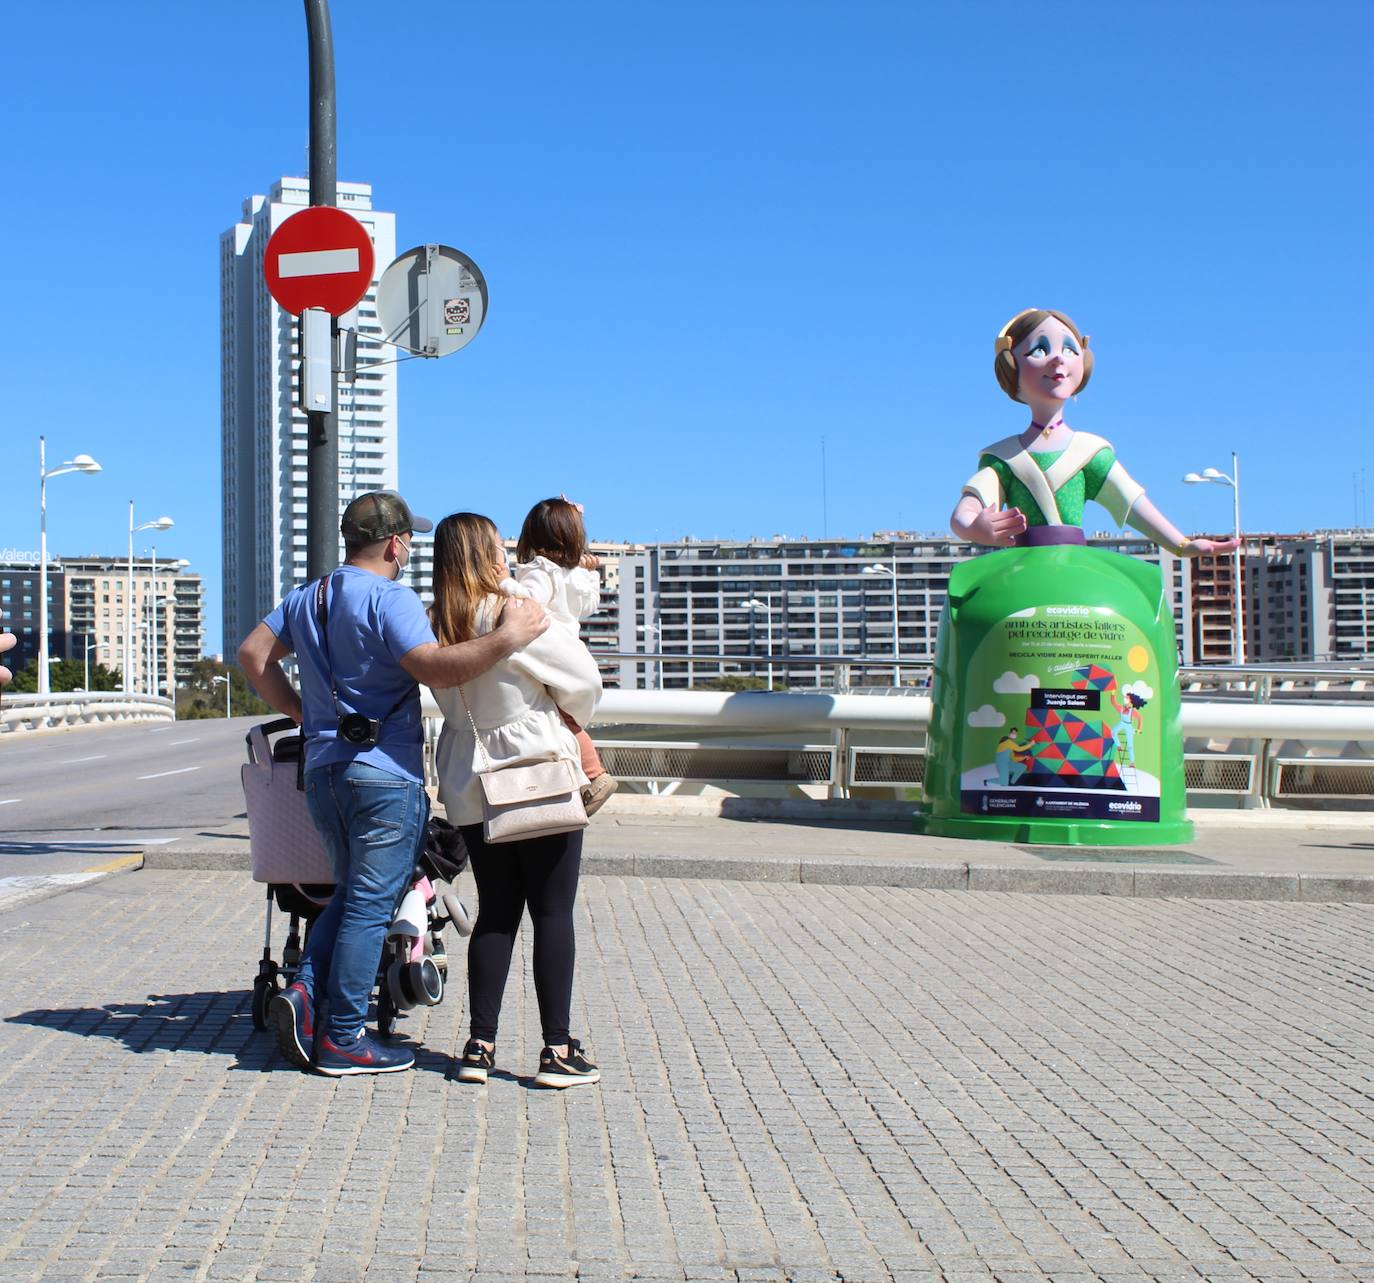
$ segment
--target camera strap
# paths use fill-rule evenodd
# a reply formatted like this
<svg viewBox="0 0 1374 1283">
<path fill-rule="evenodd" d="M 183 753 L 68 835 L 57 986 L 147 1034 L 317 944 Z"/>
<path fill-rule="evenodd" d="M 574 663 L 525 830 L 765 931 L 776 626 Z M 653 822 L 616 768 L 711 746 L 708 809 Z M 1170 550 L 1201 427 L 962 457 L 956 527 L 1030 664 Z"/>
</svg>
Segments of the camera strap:
<svg viewBox="0 0 1374 1283">
<path fill-rule="evenodd" d="M 318 582 L 316 588 L 316 615 L 321 651 L 327 673 L 336 716 L 343 717 L 344 713 L 341 707 L 328 646 L 328 592 L 332 576 L 324 576 Z M 379 732 L 382 724 L 409 700 L 415 690 L 406 690 L 378 721 Z"/>
</svg>

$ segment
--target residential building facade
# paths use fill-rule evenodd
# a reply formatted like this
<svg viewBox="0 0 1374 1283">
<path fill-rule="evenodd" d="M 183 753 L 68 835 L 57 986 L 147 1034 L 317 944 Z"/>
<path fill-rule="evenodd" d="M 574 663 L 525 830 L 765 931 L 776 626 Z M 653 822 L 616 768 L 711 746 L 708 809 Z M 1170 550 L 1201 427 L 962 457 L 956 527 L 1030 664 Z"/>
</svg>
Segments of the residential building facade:
<svg viewBox="0 0 1374 1283">
<path fill-rule="evenodd" d="M 837 540 L 696 541 L 647 545 L 623 554 L 618 570 L 621 650 L 642 650 L 647 658 L 620 660 L 620 686 L 686 688 L 731 675 L 770 679 L 770 667 L 745 659 L 772 654 L 771 681 L 777 687 L 824 689 L 837 685 L 908 685 L 924 681 L 933 656 L 950 573 L 959 562 L 988 551 L 949 537 L 882 531 L 866 539 Z M 1139 537 L 1097 536 L 1091 543 L 1160 564 L 1176 619 L 1180 619 L 1189 584 L 1188 564 Z M 1179 625 L 1177 638 L 1185 662 L 1190 662 L 1188 632 Z"/>
<path fill-rule="evenodd" d="M 132 648 L 129 659 L 133 690 L 171 696 L 175 685 L 184 684 L 204 650 L 202 577 L 179 558 L 135 559 L 131 581 L 127 558 L 115 557 L 63 558 L 61 595 L 69 630 L 60 644 L 63 657 L 83 661 L 89 648 L 90 659 L 123 673 L 126 663 L 126 642 L 131 632 Z"/>
<path fill-rule="evenodd" d="M 184 682 L 203 650 L 203 593 L 201 577 L 179 559 L 135 560 L 131 592 L 127 556 L 49 559 L 49 657 L 102 664 L 123 674 L 126 654 L 126 631 L 131 621 L 133 690 L 171 695 L 172 684 Z M 0 561 L 0 617 L 19 640 L 5 660 L 16 671 L 38 655 L 38 560 L 6 549 Z"/>
</svg>

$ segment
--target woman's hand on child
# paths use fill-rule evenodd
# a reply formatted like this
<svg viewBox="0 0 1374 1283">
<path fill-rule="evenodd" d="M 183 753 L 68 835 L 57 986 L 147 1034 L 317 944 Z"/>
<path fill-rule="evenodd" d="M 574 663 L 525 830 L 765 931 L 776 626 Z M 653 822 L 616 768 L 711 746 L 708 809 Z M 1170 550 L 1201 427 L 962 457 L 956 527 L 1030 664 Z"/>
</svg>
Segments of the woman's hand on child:
<svg viewBox="0 0 1374 1283">
<path fill-rule="evenodd" d="M 580 558 L 579 565 L 588 570 L 597 570 L 601 564 L 599 558 L 590 553 L 585 553 Z"/>
</svg>

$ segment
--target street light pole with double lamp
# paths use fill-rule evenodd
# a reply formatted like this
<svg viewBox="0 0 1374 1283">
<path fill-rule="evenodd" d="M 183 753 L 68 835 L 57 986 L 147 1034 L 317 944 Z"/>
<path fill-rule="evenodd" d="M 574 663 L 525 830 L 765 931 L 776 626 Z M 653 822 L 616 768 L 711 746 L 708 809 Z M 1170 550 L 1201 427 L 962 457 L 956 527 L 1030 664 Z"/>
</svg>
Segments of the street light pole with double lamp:
<svg viewBox="0 0 1374 1283">
<path fill-rule="evenodd" d="M 39 694 L 48 694 L 50 690 L 48 632 L 47 553 L 46 538 L 46 483 L 48 478 L 74 472 L 90 474 L 102 471 L 101 466 L 87 454 L 79 454 L 50 471 L 45 468 L 45 437 L 40 434 L 40 528 L 39 643 L 37 689 Z"/>
<path fill-rule="evenodd" d="M 150 529 L 159 531 L 169 529 L 175 524 L 172 518 L 165 516 L 134 526 L 134 503 L 131 498 L 129 505 L 128 556 L 128 581 L 126 597 L 124 663 L 124 694 L 134 694 L 133 665 L 134 661 L 133 634 L 134 599 L 135 595 L 133 545 L 133 537 L 136 532 Z"/>
<path fill-rule="evenodd" d="M 894 687 L 901 688 L 901 670 L 898 662 L 899 644 L 898 595 L 897 559 L 894 545 L 893 559 L 891 567 L 876 563 L 864 567 L 861 573 L 865 575 L 889 576 L 892 581 L 893 640 Z"/>
<path fill-rule="evenodd" d="M 766 643 L 768 656 L 767 673 L 768 691 L 774 690 L 774 672 L 772 660 L 773 650 L 772 615 L 772 594 L 763 594 L 762 600 L 756 598 L 752 598 L 741 603 L 742 607 L 753 613 L 761 611 L 765 613 L 767 622 Z"/>
<path fill-rule="evenodd" d="M 1212 467 L 1205 468 L 1201 473 L 1189 472 L 1182 479 L 1187 484 L 1216 484 L 1233 489 L 1233 504 L 1234 536 L 1238 544 L 1233 551 L 1233 582 L 1234 616 L 1233 661 L 1238 665 L 1244 665 L 1246 661 L 1243 603 L 1241 527 L 1238 473 L 1238 455 L 1232 451 L 1233 471 L 1230 476 Z"/>
</svg>

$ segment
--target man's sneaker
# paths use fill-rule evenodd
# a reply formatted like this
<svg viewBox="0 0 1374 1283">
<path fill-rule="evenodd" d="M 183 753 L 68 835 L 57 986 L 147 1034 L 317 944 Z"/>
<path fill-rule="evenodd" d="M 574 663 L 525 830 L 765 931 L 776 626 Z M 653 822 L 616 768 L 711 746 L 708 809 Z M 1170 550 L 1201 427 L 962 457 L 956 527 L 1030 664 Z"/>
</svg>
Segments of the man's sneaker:
<svg viewBox="0 0 1374 1283">
<path fill-rule="evenodd" d="M 539 1069 L 534 1078 L 534 1083 L 539 1086 L 559 1088 L 593 1084 L 600 1080 L 599 1069 L 585 1055 L 578 1040 L 569 1038 L 567 1055 L 560 1057 L 547 1045 L 541 1052 Z"/>
<path fill-rule="evenodd" d="M 474 1039 L 469 1039 L 464 1049 L 457 1075 L 458 1081 L 466 1083 L 485 1084 L 494 1065 L 494 1050 L 486 1047 Z"/>
<path fill-rule="evenodd" d="M 314 1067 L 319 1073 L 334 1077 L 403 1071 L 414 1066 L 414 1054 L 409 1048 L 396 1046 L 383 1046 L 364 1032 L 349 1043 L 337 1043 L 323 1032 L 318 1041 Z"/>
<path fill-rule="evenodd" d="M 581 796 L 586 813 L 589 817 L 599 810 L 618 788 L 619 780 L 608 773 L 602 773 L 581 790 Z"/>
<path fill-rule="evenodd" d="M 296 982 L 284 991 L 273 996 L 269 1004 L 269 1015 L 276 1027 L 279 1050 L 286 1059 L 304 1070 L 311 1067 L 314 1042 L 314 1014 L 312 1000 L 304 985 Z"/>
</svg>

